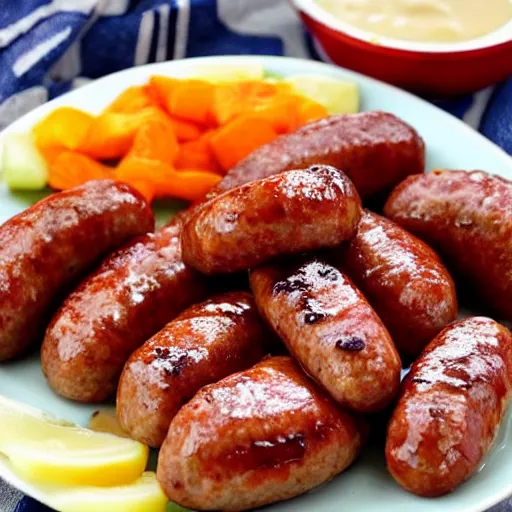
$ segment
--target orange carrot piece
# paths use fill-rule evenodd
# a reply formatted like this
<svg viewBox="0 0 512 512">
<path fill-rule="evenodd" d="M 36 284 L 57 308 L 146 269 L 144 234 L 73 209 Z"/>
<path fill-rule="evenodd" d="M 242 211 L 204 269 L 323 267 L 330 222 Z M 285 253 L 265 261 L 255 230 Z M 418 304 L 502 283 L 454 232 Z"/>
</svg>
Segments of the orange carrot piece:
<svg viewBox="0 0 512 512">
<path fill-rule="evenodd" d="M 68 151 L 64 151 L 57 156 L 49 167 L 48 182 L 51 187 L 58 190 L 63 190 L 80 185 L 90 180 L 111 178 L 114 175 L 112 169 L 86 156 L 76 152 Z"/>
<path fill-rule="evenodd" d="M 137 158 L 145 160 L 155 160 L 167 163 L 172 165 L 177 157 L 179 149 L 178 142 L 171 123 L 165 118 L 150 120 L 139 128 L 135 135 L 132 146 L 125 158 Z"/>
<path fill-rule="evenodd" d="M 91 126 L 93 122 L 94 118 L 89 114 L 77 109 L 69 107 L 60 107 L 52 112 L 42 120 L 33 128 L 33 132 L 36 144 L 39 148 L 53 146 L 61 146 L 67 149 L 74 150 L 80 146 Z"/>
<path fill-rule="evenodd" d="M 180 82 L 179 79 L 158 75 L 152 75 L 150 78 L 146 87 L 148 94 L 154 102 L 162 107 L 170 113 L 171 100 L 174 90 Z"/>
<path fill-rule="evenodd" d="M 200 80 L 189 79 L 185 80 L 180 80 L 178 84 L 172 92 L 169 112 L 172 116 L 204 125 L 208 125 L 211 120 L 211 114 L 214 92 L 214 85 L 209 82 Z"/>
<path fill-rule="evenodd" d="M 303 97 L 301 103 L 299 107 L 299 113 L 298 117 L 300 126 L 301 126 L 315 120 L 329 116 L 326 108 L 322 105 L 311 99 Z"/>
<path fill-rule="evenodd" d="M 200 137 L 204 130 L 196 124 L 189 121 L 171 117 L 169 117 L 170 122 L 173 127 L 174 131 L 179 142 L 185 142 L 189 141 L 194 140 Z"/>
<path fill-rule="evenodd" d="M 158 183 L 159 177 L 168 170 L 173 171 L 172 166 L 163 162 L 155 160 L 146 160 L 134 157 L 133 158 L 125 157 L 115 169 L 115 178 L 121 181 L 130 182 L 143 181 L 155 184 Z"/>
<path fill-rule="evenodd" d="M 298 129 L 301 124 L 301 110 L 302 98 L 296 95 L 290 94 L 276 94 L 267 104 L 254 108 L 254 114 L 265 119 L 271 123 L 275 131 L 280 134 L 289 133 Z"/>
<path fill-rule="evenodd" d="M 95 119 L 87 133 L 84 141 L 77 149 L 87 155 L 97 159 L 114 159 L 123 157 L 129 150 L 138 129 L 143 125 L 152 120 L 160 121 L 166 119 L 164 112 L 155 107 L 148 107 L 134 113 L 127 113 L 107 112 L 102 114 Z"/>
<path fill-rule="evenodd" d="M 191 201 L 202 199 L 210 189 L 220 181 L 221 177 L 217 174 L 200 170 L 190 170 L 176 171 L 169 165 L 161 162 L 153 161 L 147 161 L 143 163 L 137 159 L 131 159 L 118 166 L 115 173 L 116 179 L 132 184 L 143 182 L 148 183 L 154 186 L 154 191 L 157 197 L 172 197 L 179 198 Z"/>
<path fill-rule="evenodd" d="M 156 193 L 156 188 L 154 184 L 147 181 L 139 180 L 133 180 L 135 181 L 128 182 L 131 186 L 141 193 L 148 203 L 151 203 L 155 197 Z"/>
<path fill-rule="evenodd" d="M 118 165 L 115 171 L 116 178 L 132 184 L 137 183 L 136 187 L 143 193 L 147 200 L 151 201 L 156 192 L 159 177 L 162 173 L 162 166 L 167 166 L 171 169 L 179 150 L 178 143 L 172 127 L 166 118 L 158 120 L 152 120 L 140 127 L 137 131 L 131 149 Z"/>
<path fill-rule="evenodd" d="M 278 135 L 271 122 L 253 113 L 250 113 L 241 115 L 231 122 L 215 131 L 211 138 L 210 143 L 215 156 L 222 168 L 227 171 L 233 167 L 241 160 L 253 151 L 262 145 L 274 140 Z"/>
<path fill-rule="evenodd" d="M 169 115 L 171 111 L 171 101 L 174 91 L 182 80 L 164 76 L 155 75 L 150 78 L 146 87 L 148 95 L 156 105 L 160 105 Z M 203 129 L 193 122 L 171 116 L 170 118 L 179 142 L 193 140 L 199 137 L 202 133 Z"/>
<path fill-rule="evenodd" d="M 244 112 L 265 104 L 275 96 L 278 90 L 275 84 L 262 81 L 243 81 L 239 82 L 234 82 L 218 84 L 215 88 L 214 92 L 212 108 L 212 115 L 213 119 L 217 125 L 222 125 Z"/>
<path fill-rule="evenodd" d="M 209 131 L 196 140 L 182 144 L 175 164 L 176 169 L 185 169 L 189 168 L 205 170 L 217 173 L 221 172 L 222 170 L 216 159 L 210 144 L 210 140 L 214 132 L 213 131 Z"/>
<path fill-rule="evenodd" d="M 190 201 L 201 201 L 211 189 L 222 179 L 220 175 L 202 170 L 188 169 L 177 172 L 175 170 L 172 175 L 167 175 L 167 179 L 159 184 L 157 191 L 157 196 L 179 198 Z"/>
<path fill-rule="evenodd" d="M 40 146 L 36 144 L 38 150 L 46 161 L 48 165 L 51 165 L 54 160 L 63 152 L 68 151 L 67 149 L 61 146 Z"/>
<path fill-rule="evenodd" d="M 154 105 L 165 110 L 165 106 L 162 102 L 162 100 L 160 96 L 153 86 L 151 86 L 149 82 L 144 86 L 145 95 L 146 94 L 152 103 Z"/>
<path fill-rule="evenodd" d="M 106 112 L 134 113 L 148 106 L 155 105 L 152 99 L 149 95 L 145 86 L 131 86 L 122 92 L 104 111 Z"/>
</svg>

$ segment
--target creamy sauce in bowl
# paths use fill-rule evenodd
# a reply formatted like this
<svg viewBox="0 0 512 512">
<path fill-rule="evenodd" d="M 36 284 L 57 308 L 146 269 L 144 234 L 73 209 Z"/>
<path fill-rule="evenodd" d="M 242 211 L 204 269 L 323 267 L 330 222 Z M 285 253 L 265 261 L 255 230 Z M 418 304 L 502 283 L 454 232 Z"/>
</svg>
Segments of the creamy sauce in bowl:
<svg viewBox="0 0 512 512">
<path fill-rule="evenodd" d="M 512 0 L 316 0 L 317 4 L 331 15 L 362 30 L 381 36 L 408 41 L 440 43 L 469 41 L 492 33 L 512 20 Z"/>
</svg>

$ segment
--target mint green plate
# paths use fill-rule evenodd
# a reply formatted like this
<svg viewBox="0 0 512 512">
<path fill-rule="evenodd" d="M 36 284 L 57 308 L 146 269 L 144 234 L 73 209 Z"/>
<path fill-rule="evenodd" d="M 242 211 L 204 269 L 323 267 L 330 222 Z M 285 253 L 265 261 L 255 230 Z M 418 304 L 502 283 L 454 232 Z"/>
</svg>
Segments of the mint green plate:
<svg viewBox="0 0 512 512">
<path fill-rule="evenodd" d="M 440 168 L 484 169 L 512 180 L 512 158 L 466 125 L 428 103 L 398 89 L 358 74 L 321 63 L 275 57 L 213 57 L 161 63 L 134 68 L 108 76 L 67 94 L 40 107 L 13 124 L 0 135 L 0 139 L 9 131 L 25 132 L 56 107 L 66 105 L 97 113 L 129 85 L 142 84 L 153 74 L 165 74 L 177 76 L 193 76 L 195 66 L 244 63 L 251 61 L 262 62 L 267 72 L 282 75 L 314 73 L 357 82 L 360 86 L 363 110 L 382 110 L 394 113 L 415 127 L 426 141 L 428 153 L 427 169 Z M 512 494 L 512 437 L 509 412 L 493 450 L 476 475 L 448 496 L 434 499 L 418 498 L 402 490 L 386 471 L 382 448 L 378 443 L 367 446 L 362 456 L 353 467 L 327 484 L 301 497 L 268 508 L 274 511 L 302 511 L 329 512 L 352 511 L 379 512 L 384 508 L 397 512 L 413 512 L 482 511 Z M 24 360 L 0 365 L 0 393 L 50 412 L 62 418 L 86 425 L 91 415 L 98 407 L 77 404 L 58 397 L 48 387 L 41 373 L 38 357 L 35 355 Z M 29 206 L 43 194 L 12 194 L 4 187 L 0 185 L 0 223 Z M 178 205 L 171 203 L 158 206 L 158 215 L 161 220 L 171 215 Z M 0 476 L 20 485 L 0 463 Z M 31 495 L 30 485 L 23 485 L 23 490 Z"/>
</svg>

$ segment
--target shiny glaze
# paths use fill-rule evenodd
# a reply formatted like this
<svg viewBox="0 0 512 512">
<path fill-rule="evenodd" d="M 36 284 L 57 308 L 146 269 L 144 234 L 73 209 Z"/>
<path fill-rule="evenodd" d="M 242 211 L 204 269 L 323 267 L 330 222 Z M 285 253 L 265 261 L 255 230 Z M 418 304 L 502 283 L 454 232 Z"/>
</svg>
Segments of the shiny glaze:
<svg viewBox="0 0 512 512">
<path fill-rule="evenodd" d="M 209 198 L 246 183 L 290 170 L 317 164 L 333 166 L 344 171 L 353 183 L 363 199 L 388 191 L 408 175 L 422 173 L 424 169 L 424 143 L 415 130 L 392 114 L 381 112 L 364 112 L 366 113 L 333 116 L 310 123 L 291 134 L 282 136 L 256 150 L 229 171 L 220 183 L 209 194 Z"/>
<path fill-rule="evenodd" d="M 56 303 L 84 272 L 97 262 L 100 257 L 113 250 L 132 237 L 154 230 L 153 214 L 141 195 L 126 184 L 109 180 L 88 182 L 84 185 L 49 196 L 4 223 L 0 228 L 0 360 L 11 358 L 23 352 L 42 332 Z"/>
<path fill-rule="evenodd" d="M 365 427 L 349 414 L 344 412 L 309 380 L 290 357 L 273 357 L 265 360 L 248 370 L 230 376 L 214 384 L 204 387 L 175 417 L 160 453 L 157 474 L 159 480 L 169 498 L 184 506 L 202 509 L 243 510 L 295 496 L 325 481 L 348 466 L 358 454 L 365 435 Z"/>
<path fill-rule="evenodd" d="M 493 443 L 510 398 L 512 371 L 512 336 L 509 330 L 491 319 L 483 317 L 473 317 L 452 324 L 442 331 L 427 347 L 420 357 L 413 365 L 403 384 L 399 401 L 389 424 L 386 446 L 386 456 L 388 467 L 395 479 L 407 490 L 423 496 L 436 496 L 452 491 L 464 480 L 473 474 Z"/>
<path fill-rule="evenodd" d="M 77 400 L 89 402 L 104 400 L 114 392 L 124 364 L 133 351 L 193 302 L 202 299 L 207 292 L 206 279 L 182 262 L 180 238 L 181 223 L 177 220 L 161 230 L 135 239 L 109 257 L 65 300 L 48 329 L 42 346 L 42 369 L 53 389 L 63 396 Z"/>
<path fill-rule="evenodd" d="M 461 277 L 461 282 L 471 282 L 489 305 L 505 319 L 512 321 L 512 243 L 512 182 L 480 171 L 434 171 L 425 175 L 410 177 L 397 187 L 389 198 L 385 207 L 385 215 L 436 248 L 452 270 Z"/>
<path fill-rule="evenodd" d="M 454 283 L 450 275 L 435 252 L 424 243 L 391 221 L 365 209 L 356 236 L 330 253 L 331 261 L 347 274 L 363 293 L 388 329 L 396 346 L 403 358 L 409 360 L 418 356 L 426 344 L 445 326 L 456 319 L 458 310 Z"/>
<path fill-rule="evenodd" d="M 308 169 L 290 171 L 284 174 L 251 183 L 228 192 L 198 207 L 189 217 L 184 226 L 182 239 L 184 261 L 206 274 L 225 273 L 244 270 L 278 255 L 295 253 L 325 247 L 332 247 L 354 235 L 360 216 L 360 199 L 353 185 L 345 175 L 333 167 L 325 166 L 314 166 Z"/>
<path fill-rule="evenodd" d="M 282 339 L 290 352 L 314 379 L 318 382 L 342 405 L 353 410 L 368 412 L 379 410 L 388 404 L 398 389 L 401 365 L 399 356 L 386 329 L 361 293 L 343 273 L 325 261 L 318 259 L 311 259 L 297 262 L 261 266 L 251 271 L 250 280 L 257 305 L 263 315 Z M 311 322 L 312 309 L 315 313 L 315 322 Z"/>
<path fill-rule="evenodd" d="M 117 398 L 117 414 L 123 428 L 135 439 L 154 447 L 160 446 L 164 440 L 172 419 L 181 407 L 203 386 L 221 379 L 232 373 L 248 368 L 262 358 L 269 334 L 259 317 L 251 295 L 244 292 L 232 292 L 218 295 L 207 301 L 190 307 L 149 340 L 131 356 L 125 366 L 120 381 Z"/>
</svg>

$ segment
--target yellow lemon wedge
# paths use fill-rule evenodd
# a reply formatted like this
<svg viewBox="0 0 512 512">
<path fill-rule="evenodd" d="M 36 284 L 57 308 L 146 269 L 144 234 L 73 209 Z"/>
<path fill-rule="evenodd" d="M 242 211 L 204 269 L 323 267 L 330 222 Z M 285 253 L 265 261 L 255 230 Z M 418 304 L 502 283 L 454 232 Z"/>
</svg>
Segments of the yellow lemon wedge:
<svg viewBox="0 0 512 512">
<path fill-rule="evenodd" d="M 161 488 L 154 472 L 145 472 L 135 481 L 127 485 L 106 488 L 102 487 L 52 487 L 48 486 L 41 490 L 48 495 L 47 503 L 53 508 L 61 512 L 162 512 L 166 510 L 168 500 Z"/>
<path fill-rule="evenodd" d="M 160 512 L 169 511 L 169 503 L 158 482 L 154 472 L 145 472 L 136 480 L 126 485 L 107 487 L 79 486 L 68 486 L 44 484 L 34 484 L 20 478 L 14 471 L 9 461 L 0 455 L 0 475 L 28 495 L 60 512 Z"/>
<path fill-rule="evenodd" d="M 357 84 L 352 82 L 337 80 L 326 76 L 316 75 L 294 75 L 282 81 L 291 85 L 297 92 L 314 100 L 326 107 L 330 114 L 342 114 L 355 113 L 359 111 L 359 92 Z"/>
<path fill-rule="evenodd" d="M 22 477 L 32 482 L 68 485 L 106 486 L 121 485 L 132 482 L 140 476 L 146 467 L 149 449 L 141 443 L 109 434 L 96 432 L 57 420 L 37 410 L 7 399 L 0 396 L 0 452 L 9 459 L 14 471 Z"/>
</svg>

